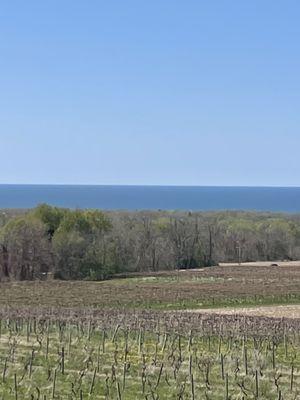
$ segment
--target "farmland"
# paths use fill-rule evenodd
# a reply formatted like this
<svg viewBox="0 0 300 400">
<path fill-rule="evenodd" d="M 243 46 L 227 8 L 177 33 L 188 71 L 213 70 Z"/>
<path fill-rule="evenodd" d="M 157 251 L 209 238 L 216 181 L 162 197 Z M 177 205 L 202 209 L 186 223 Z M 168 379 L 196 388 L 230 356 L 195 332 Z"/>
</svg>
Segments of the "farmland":
<svg viewBox="0 0 300 400">
<path fill-rule="evenodd" d="M 272 306 L 276 311 L 276 304 L 300 305 L 300 268 L 296 266 L 279 267 L 262 266 L 218 267 L 196 271 L 182 271 L 139 274 L 103 282 L 71 281 L 55 281 L 9 282 L 0 284 L 0 399 L 18 399 L 47 400 L 52 399 L 115 399 L 119 400 L 143 399 L 147 400 L 170 399 L 297 399 L 300 395 L 300 319 L 273 315 L 271 319 L 263 315 L 241 315 L 237 312 L 223 313 L 233 307 L 238 311 L 241 307 Z"/>
<path fill-rule="evenodd" d="M 64 322 L 26 316 L 12 320 L 7 318 L 1 325 L 1 390 L 3 399 L 31 398 L 36 399 L 198 399 L 260 398 L 273 399 L 281 398 L 294 399 L 298 395 L 300 356 L 299 338 L 292 326 L 274 323 L 269 326 L 270 332 L 267 336 L 255 334 L 250 330 L 247 335 L 238 321 L 231 325 L 230 330 L 224 329 L 218 320 L 214 320 L 212 325 L 205 326 L 205 319 L 198 328 L 185 333 L 168 321 L 157 319 L 155 329 L 144 316 L 135 326 L 128 320 L 110 327 L 90 319 Z"/>
<path fill-rule="evenodd" d="M 165 272 L 134 275 L 130 278 L 98 282 L 78 281 L 35 281 L 0 283 L 0 306 L 18 307 L 22 306 L 57 307 L 72 308 L 76 307 L 93 308 L 129 308 L 169 310 L 180 309 L 195 309 L 208 307 L 239 306 L 261 304 L 300 304 L 300 267 L 295 266 L 285 267 L 255 266 L 257 267 L 220 267 L 208 268 L 196 271 Z"/>
</svg>

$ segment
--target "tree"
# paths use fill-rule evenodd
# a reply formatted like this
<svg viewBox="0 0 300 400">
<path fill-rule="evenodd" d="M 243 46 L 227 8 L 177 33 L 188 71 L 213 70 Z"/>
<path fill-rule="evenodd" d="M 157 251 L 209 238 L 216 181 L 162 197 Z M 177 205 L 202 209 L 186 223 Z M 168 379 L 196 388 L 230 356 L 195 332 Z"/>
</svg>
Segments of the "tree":
<svg viewBox="0 0 300 400">
<path fill-rule="evenodd" d="M 45 225 L 37 219 L 30 216 L 23 216 L 10 220 L 1 231 L 0 240 L 1 245 L 0 254 L 0 263 L 1 269 L 0 276 L 7 279 L 26 280 L 34 279 L 41 276 L 41 274 L 49 272 L 52 268 L 53 264 L 53 260 L 51 248 L 49 242 L 45 236 Z"/>
<path fill-rule="evenodd" d="M 31 213 L 34 217 L 40 220 L 45 225 L 49 239 L 51 240 L 55 232 L 58 228 L 60 225 L 63 219 L 69 212 L 67 209 L 57 208 L 59 207 L 53 207 L 49 205 L 45 204 L 40 204 L 42 205 L 37 206 Z"/>
<path fill-rule="evenodd" d="M 53 246 L 56 259 L 56 275 L 61 278 L 66 279 L 103 278 L 107 276 L 111 273 L 111 262 L 108 256 L 112 249 L 107 245 L 106 235 L 111 229 L 111 223 L 107 216 L 100 211 L 94 210 L 83 211 L 75 210 L 65 214 L 53 237 Z"/>
</svg>

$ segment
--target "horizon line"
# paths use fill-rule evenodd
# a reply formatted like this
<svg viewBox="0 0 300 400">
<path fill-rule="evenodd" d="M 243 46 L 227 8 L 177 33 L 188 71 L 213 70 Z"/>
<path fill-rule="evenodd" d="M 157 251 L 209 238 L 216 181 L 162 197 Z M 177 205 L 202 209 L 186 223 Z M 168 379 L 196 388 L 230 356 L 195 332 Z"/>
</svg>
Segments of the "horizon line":
<svg viewBox="0 0 300 400">
<path fill-rule="evenodd" d="M 185 184 L 116 184 L 86 183 L 1 183 L 0 181 L 0 186 L 68 186 L 72 187 L 76 186 L 97 187 L 117 187 L 115 186 L 124 187 L 179 187 L 200 188 L 198 187 L 207 188 L 300 188 L 300 186 L 294 185 L 211 185 L 191 184 L 193 185 Z"/>
</svg>

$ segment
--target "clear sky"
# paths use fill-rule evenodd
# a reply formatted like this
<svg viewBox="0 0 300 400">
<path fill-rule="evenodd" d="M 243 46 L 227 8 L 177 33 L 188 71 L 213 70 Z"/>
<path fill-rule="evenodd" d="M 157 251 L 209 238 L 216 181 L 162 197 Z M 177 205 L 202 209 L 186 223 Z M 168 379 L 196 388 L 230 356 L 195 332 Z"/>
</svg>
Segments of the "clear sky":
<svg viewBox="0 0 300 400">
<path fill-rule="evenodd" d="M 0 183 L 160 184 L 183 185 L 251 185 L 300 186 L 300 2 L 288 0 L 186 0 L 25 0 L 2 0 L 0 7 Z"/>
</svg>

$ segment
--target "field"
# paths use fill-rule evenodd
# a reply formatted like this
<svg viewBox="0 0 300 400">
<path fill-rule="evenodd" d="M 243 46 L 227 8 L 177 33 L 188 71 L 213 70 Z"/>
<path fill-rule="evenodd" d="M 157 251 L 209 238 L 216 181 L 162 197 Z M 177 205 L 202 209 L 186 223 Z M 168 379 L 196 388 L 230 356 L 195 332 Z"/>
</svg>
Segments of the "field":
<svg viewBox="0 0 300 400">
<path fill-rule="evenodd" d="M 103 282 L 77 282 L 57 281 L 1 283 L 0 291 L 0 399 L 30 399 L 34 400 L 65 399 L 161 400 L 166 399 L 226 399 L 300 399 L 300 313 L 300 267 L 292 265 L 284 267 L 254 266 L 216 267 L 211 269 L 140 275 Z M 276 314 L 280 310 L 294 309 L 293 319 L 283 312 Z"/>
<path fill-rule="evenodd" d="M 65 322 L 33 318 L 29 316 L 12 320 L 6 319 L 1 326 L 1 390 L 3 399 L 187 399 L 223 399 L 238 398 L 293 399 L 297 397 L 300 380 L 298 369 L 300 365 L 300 351 L 299 336 L 292 326 L 275 323 L 269 326 L 270 333 L 261 335 L 249 331 L 247 335 L 241 331 L 240 321 L 231 325 L 231 330 L 223 330 L 216 320 L 214 324 L 191 329 L 188 334 L 176 329 L 170 320 L 166 323 L 157 318 L 155 329 L 143 318 L 137 326 L 128 324 L 129 320 L 121 322 L 112 328 L 93 320 L 81 320 Z"/>
<path fill-rule="evenodd" d="M 0 307 L 8 305 L 12 307 L 29 306 L 76 308 L 130 308 L 166 310 L 191 309 L 196 309 L 209 307 L 240 306 L 262 304 L 300 304 L 300 266 L 280 267 L 258 266 L 252 267 L 217 267 L 195 271 L 184 271 L 131 276 L 131 278 L 116 279 L 102 282 L 72 281 L 22 282 L 4 283 L 0 284 Z"/>
</svg>

